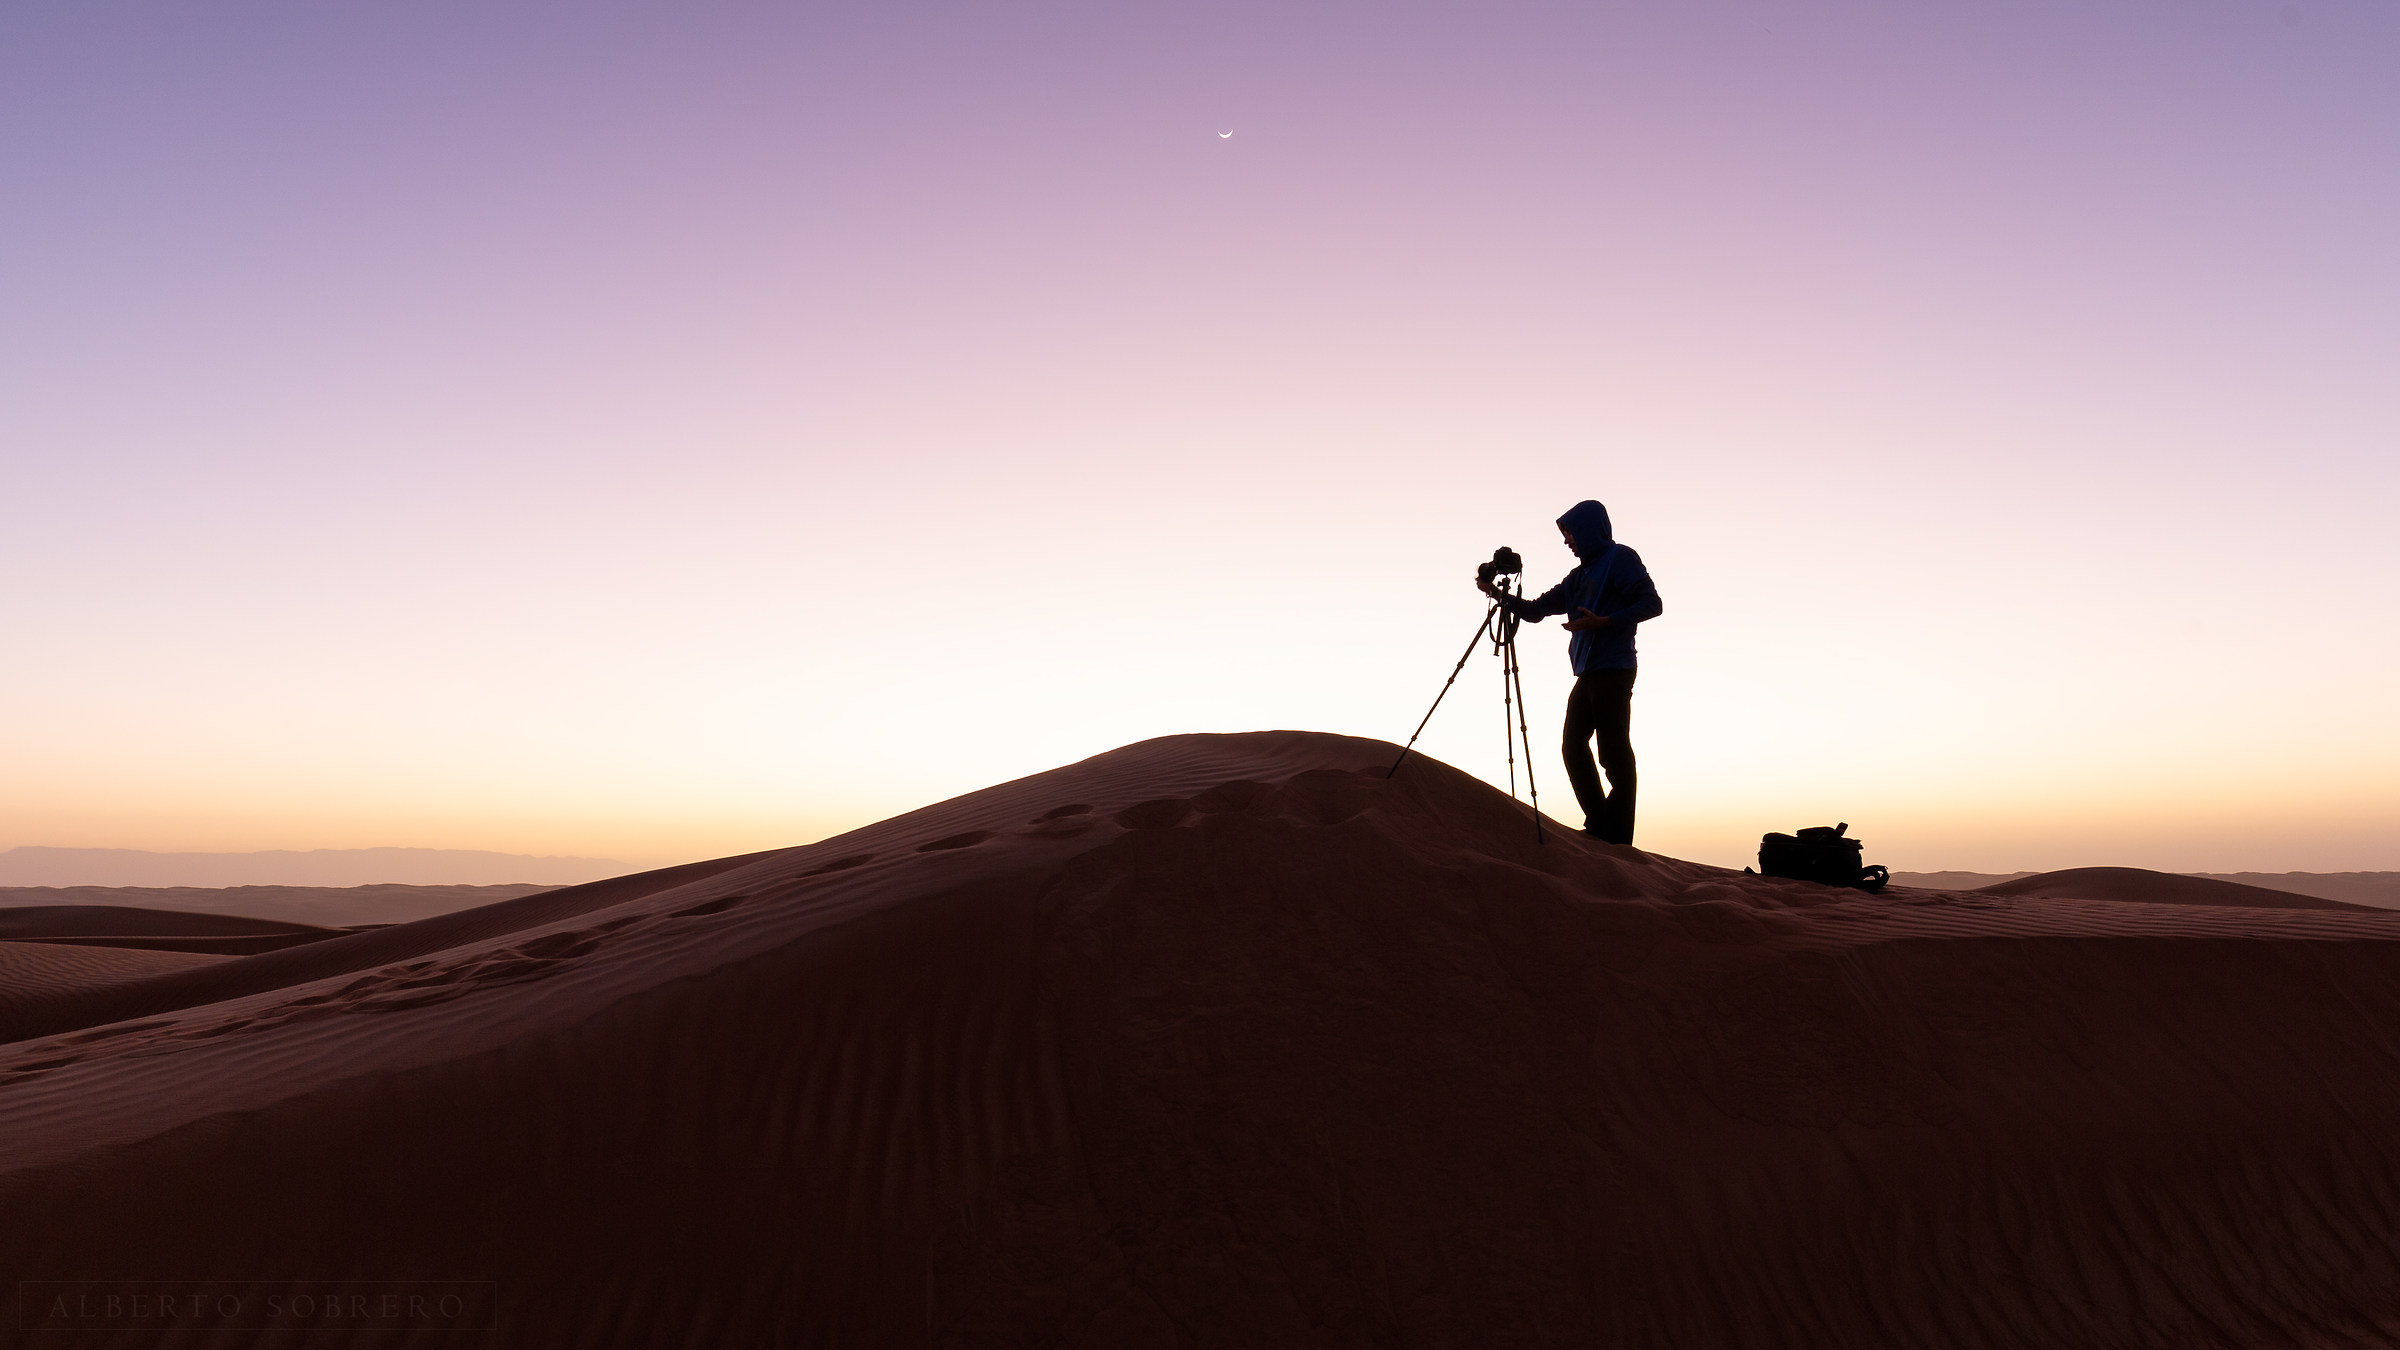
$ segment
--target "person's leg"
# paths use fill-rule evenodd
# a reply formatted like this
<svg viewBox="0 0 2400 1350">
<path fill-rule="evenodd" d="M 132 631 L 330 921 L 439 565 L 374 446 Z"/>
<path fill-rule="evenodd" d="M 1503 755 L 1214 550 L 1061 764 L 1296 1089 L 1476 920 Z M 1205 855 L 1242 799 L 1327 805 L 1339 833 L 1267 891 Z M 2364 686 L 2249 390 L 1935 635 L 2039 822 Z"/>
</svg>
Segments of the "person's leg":
<svg viewBox="0 0 2400 1350">
<path fill-rule="evenodd" d="M 1567 696 L 1563 732 L 1562 753 L 1568 778 L 1586 817 L 1585 827 L 1588 832 L 1605 833 L 1607 826 L 1607 794 L 1601 783 L 1590 747 L 1595 728 L 1589 714 L 1591 703 L 1587 696 L 1586 677 L 1580 677 Z"/>
<path fill-rule="evenodd" d="M 1606 772 L 1608 783 L 1602 835 L 1608 842 L 1629 845 L 1633 842 L 1637 794 L 1637 765 L 1630 739 L 1630 700 L 1637 671 L 1631 669 L 1592 672 L 1584 678 L 1593 682 L 1587 713 L 1599 740 L 1599 765 Z"/>
</svg>

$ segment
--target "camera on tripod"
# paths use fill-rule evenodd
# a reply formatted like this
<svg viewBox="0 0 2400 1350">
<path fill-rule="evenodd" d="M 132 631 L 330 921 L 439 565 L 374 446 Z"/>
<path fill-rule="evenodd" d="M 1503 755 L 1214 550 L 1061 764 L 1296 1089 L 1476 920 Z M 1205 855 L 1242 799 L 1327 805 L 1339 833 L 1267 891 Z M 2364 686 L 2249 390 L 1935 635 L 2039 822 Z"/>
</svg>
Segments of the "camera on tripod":
<svg viewBox="0 0 2400 1350">
<path fill-rule="evenodd" d="M 1532 747 L 1524 715 L 1524 701 L 1515 640 L 1520 622 L 1521 586 L 1496 585 L 1496 578 L 1522 576 L 1523 560 L 1513 549 L 1503 545 L 1475 570 L 1479 584 L 1491 601 L 1475 634 L 1434 701 L 1385 776 L 1387 780 L 1395 776 L 1478 645 L 1489 639 L 1501 661 L 1504 741 L 1511 800 L 1516 798 L 1516 746 L 1523 743 L 1526 751 L 1526 784 L 1532 803 L 1537 842 L 1546 842 L 1533 777 Z M 1516 720 L 1513 733 L 1507 725 L 1512 711 Z"/>
<path fill-rule="evenodd" d="M 1491 583 L 1496 575 L 1520 575 L 1523 569 L 1522 558 L 1511 548 L 1503 546 L 1495 550 L 1490 560 L 1477 566 L 1477 576 L 1480 582 Z"/>
</svg>

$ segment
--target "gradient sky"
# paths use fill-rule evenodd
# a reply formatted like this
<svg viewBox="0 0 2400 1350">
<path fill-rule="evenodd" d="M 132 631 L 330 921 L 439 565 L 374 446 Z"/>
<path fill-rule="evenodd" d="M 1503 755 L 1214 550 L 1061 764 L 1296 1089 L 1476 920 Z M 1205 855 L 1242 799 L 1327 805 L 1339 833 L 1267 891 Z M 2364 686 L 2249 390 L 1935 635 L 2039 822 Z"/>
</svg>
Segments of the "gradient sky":
<svg viewBox="0 0 2400 1350">
<path fill-rule="evenodd" d="M 1646 847 L 1738 865 L 1763 831 L 1843 819 L 1892 867 L 2015 870 L 2113 862 L 2180 870 L 2400 869 L 2400 531 L 2400 6 L 2374 3 L 856 6 L 28 3 L 0 10 L 0 847 L 287 848 L 417 845 L 671 861 L 796 843 L 1155 734 L 1281 726 L 1404 739 L 1480 617 L 1471 566 L 1508 542 L 1544 585 L 1571 564 L 1549 522 L 1577 498 L 1603 498 L 1664 593 L 1635 701 Z M 1501 778 L 1497 673 L 1474 665 L 1423 745 L 1486 778 Z M 1544 802 L 1574 816 L 1555 752 L 1565 641 L 1552 623 L 1525 634 Z"/>
</svg>

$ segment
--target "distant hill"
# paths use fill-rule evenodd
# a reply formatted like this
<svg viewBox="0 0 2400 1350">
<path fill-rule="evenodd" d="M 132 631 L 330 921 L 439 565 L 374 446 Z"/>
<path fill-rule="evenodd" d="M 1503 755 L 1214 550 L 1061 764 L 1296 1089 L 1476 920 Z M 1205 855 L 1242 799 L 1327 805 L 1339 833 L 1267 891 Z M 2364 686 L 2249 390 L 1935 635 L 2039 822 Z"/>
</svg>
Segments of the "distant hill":
<svg viewBox="0 0 2400 1350">
<path fill-rule="evenodd" d="M 327 849 L 300 851 L 162 853 L 139 850 L 20 847 L 0 852 L 0 887 L 203 887 L 270 886 L 343 887 L 383 884 L 430 886 L 515 884 L 549 886 L 572 885 L 622 874 L 634 869 L 614 860 L 578 857 L 542 857 L 483 851 L 416 848 Z"/>
</svg>

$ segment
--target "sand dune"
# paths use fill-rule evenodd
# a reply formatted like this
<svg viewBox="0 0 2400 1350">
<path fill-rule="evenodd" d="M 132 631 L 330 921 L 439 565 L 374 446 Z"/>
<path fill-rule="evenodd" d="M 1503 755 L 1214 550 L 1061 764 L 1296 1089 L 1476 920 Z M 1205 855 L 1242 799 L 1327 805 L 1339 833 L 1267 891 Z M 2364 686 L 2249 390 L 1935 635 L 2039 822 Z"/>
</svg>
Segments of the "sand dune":
<svg viewBox="0 0 2400 1350">
<path fill-rule="evenodd" d="M 1383 782 L 1388 744 L 1276 732 L 1150 741 L 803 848 L 650 874 L 35 1001 L 0 1054 L 0 1263 L 20 1282 L 85 1279 L 494 1281 L 504 1344 L 531 1346 L 2328 1346 L 2400 1343 L 2400 916 L 2346 909 L 1908 890 L 1870 896 L 1677 862 L 1556 832 L 1544 847 L 1505 796 L 1429 760 Z M 326 1324 L 305 1344 L 458 1345 L 457 1333 Z M 174 1344 L 248 1345 L 272 1334 L 188 1323 Z M 85 1328 L 76 1345 L 158 1344 L 160 1332 Z M 49 1305 L 24 1304 L 4 1324 L 43 1327 Z"/>
</svg>

